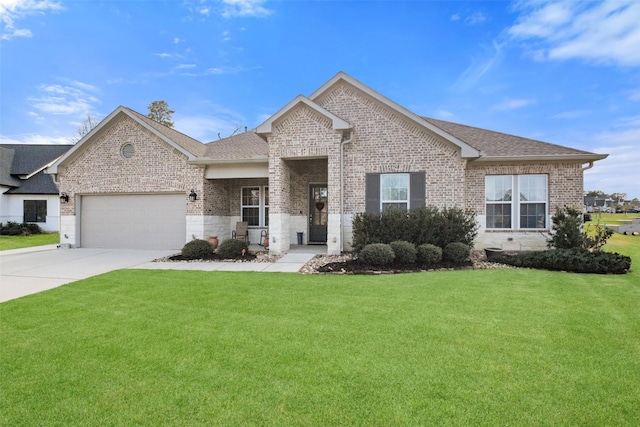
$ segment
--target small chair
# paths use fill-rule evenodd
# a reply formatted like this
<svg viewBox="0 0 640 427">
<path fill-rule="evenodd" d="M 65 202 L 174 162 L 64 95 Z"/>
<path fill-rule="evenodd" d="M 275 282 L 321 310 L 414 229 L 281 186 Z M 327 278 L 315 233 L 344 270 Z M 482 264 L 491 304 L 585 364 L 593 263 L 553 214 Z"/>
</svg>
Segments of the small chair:
<svg viewBox="0 0 640 427">
<path fill-rule="evenodd" d="M 236 229 L 232 231 L 232 239 L 240 240 L 241 241 L 245 241 L 248 245 L 249 243 L 248 226 L 248 222 L 244 221 L 246 222 L 237 222 L 236 225 Z"/>
</svg>

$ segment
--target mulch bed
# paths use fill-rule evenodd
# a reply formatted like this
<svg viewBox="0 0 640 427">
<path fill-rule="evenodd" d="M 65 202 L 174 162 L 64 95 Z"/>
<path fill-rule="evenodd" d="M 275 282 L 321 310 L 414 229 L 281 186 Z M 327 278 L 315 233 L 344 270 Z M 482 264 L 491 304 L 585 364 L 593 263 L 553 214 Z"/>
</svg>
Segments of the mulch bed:
<svg viewBox="0 0 640 427">
<path fill-rule="evenodd" d="M 465 263 L 456 265 L 446 262 L 441 262 L 437 264 L 429 266 L 410 265 L 410 266 L 395 264 L 386 267 L 374 266 L 366 264 L 356 259 L 345 261 L 327 263 L 317 268 L 317 272 L 324 273 L 359 274 L 391 274 L 417 272 L 445 270 L 456 270 L 469 269 L 475 267 L 471 261 L 466 261 Z"/>
<path fill-rule="evenodd" d="M 256 255 L 252 253 L 248 253 L 243 256 L 239 256 L 231 259 L 227 258 L 223 258 L 216 253 L 212 253 L 202 258 L 194 259 L 187 258 L 180 254 L 174 255 L 167 258 L 166 261 L 179 261 L 218 262 L 251 262 L 256 260 Z"/>
</svg>

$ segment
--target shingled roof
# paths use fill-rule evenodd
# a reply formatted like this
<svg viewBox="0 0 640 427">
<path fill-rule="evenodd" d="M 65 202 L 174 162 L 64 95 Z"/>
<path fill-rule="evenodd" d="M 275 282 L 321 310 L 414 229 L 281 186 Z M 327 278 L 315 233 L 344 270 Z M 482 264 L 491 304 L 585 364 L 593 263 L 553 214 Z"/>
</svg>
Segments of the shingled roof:
<svg viewBox="0 0 640 427">
<path fill-rule="evenodd" d="M 199 157 L 203 155 L 205 151 L 205 145 L 199 141 L 149 118 L 127 107 L 122 107 L 125 109 L 166 137 L 182 147 L 196 156 Z"/>
<path fill-rule="evenodd" d="M 73 145 L 49 145 L 27 144 L 0 144 L 0 184 L 13 187 L 4 193 L 11 194 L 57 194 L 58 190 L 52 177 L 43 173 L 43 169 L 70 149 Z"/>
<path fill-rule="evenodd" d="M 607 156 L 592 153 L 585 151 L 532 139 L 512 135 L 480 128 L 450 122 L 427 117 L 422 117 L 425 120 L 480 151 L 484 157 L 500 159 L 508 158 L 543 157 L 553 158 L 566 156 L 591 160 L 601 159 Z"/>
<path fill-rule="evenodd" d="M 204 157 L 213 159 L 219 161 L 227 162 L 253 160 L 267 160 L 268 156 L 268 143 L 253 131 L 249 131 L 211 142 L 205 145 L 206 148 Z"/>
</svg>

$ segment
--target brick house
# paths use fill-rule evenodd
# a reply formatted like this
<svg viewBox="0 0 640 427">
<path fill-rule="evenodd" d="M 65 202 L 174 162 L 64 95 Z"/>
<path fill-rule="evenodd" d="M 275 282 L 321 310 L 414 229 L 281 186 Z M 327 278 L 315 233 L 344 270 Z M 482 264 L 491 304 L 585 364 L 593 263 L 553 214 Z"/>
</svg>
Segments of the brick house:
<svg viewBox="0 0 640 427">
<path fill-rule="evenodd" d="M 388 207 L 456 206 L 475 210 L 480 227 L 476 247 L 543 248 L 554 208 L 561 206 L 583 206 L 583 170 L 607 156 L 552 144 L 420 116 L 414 114 L 341 71 L 308 97 L 299 95 L 254 130 L 204 144 L 124 107 L 118 107 L 48 170 L 71 199 L 61 207 L 61 243 L 71 246 L 98 247 L 181 248 L 188 240 L 216 235 L 222 240 L 229 238 L 237 220 L 249 221 L 251 243 L 259 243 L 268 231 L 271 252 L 286 252 L 302 232 L 303 244 L 326 244 L 328 254 L 350 249 L 352 217 L 361 211 L 377 212 Z M 511 194 L 520 194 L 519 200 L 512 200 Z"/>
</svg>

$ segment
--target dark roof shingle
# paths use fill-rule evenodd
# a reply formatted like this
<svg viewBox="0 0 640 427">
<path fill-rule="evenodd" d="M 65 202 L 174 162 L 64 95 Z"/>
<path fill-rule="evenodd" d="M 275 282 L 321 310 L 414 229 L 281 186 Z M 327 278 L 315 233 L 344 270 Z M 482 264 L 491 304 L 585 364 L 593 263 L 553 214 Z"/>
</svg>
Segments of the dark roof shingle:
<svg viewBox="0 0 640 427">
<path fill-rule="evenodd" d="M 484 156 L 495 157 L 552 156 L 575 155 L 592 155 L 593 153 L 564 146 L 549 143 L 541 141 L 484 129 L 426 117 L 422 118 L 435 126 L 482 152 Z"/>
</svg>

